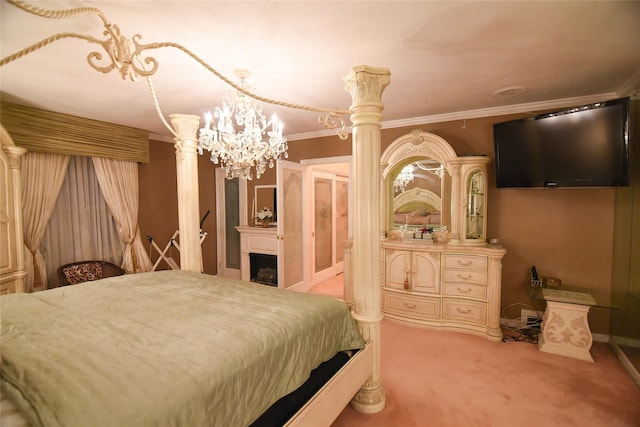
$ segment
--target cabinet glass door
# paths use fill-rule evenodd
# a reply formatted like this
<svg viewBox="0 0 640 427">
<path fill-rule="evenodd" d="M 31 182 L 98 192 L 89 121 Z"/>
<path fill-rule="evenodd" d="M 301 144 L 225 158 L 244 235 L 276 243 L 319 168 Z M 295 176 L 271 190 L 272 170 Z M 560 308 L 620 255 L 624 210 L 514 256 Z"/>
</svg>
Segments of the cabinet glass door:
<svg viewBox="0 0 640 427">
<path fill-rule="evenodd" d="M 467 240 L 484 240 L 485 233 L 484 226 L 485 222 L 484 219 L 485 209 L 486 179 L 484 174 L 479 170 L 475 170 L 468 174 L 466 185 L 467 192 L 466 195 L 466 225 L 465 236 Z"/>
</svg>

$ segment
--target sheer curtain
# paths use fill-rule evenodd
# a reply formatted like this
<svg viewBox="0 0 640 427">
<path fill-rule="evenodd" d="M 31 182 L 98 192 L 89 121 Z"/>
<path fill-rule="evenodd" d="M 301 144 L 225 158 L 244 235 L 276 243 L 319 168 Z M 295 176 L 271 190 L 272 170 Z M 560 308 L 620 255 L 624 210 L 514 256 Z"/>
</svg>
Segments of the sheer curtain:
<svg viewBox="0 0 640 427">
<path fill-rule="evenodd" d="M 118 233 L 121 241 L 126 244 L 123 256 L 122 267 L 125 271 L 138 273 L 152 270 L 152 264 L 143 244 L 138 224 L 139 191 L 138 182 L 138 162 L 109 159 L 100 157 L 93 157 L 93 162 L 103 195 L 118 226 Z"/>
<path fill-rule="evenodd" d="M 56 203 L 43 236 L 40 248 L 48 269 L 48 279 L 50 287 L 60 282 L 56 271 L 59 266 L 70 262 L 93 259 L 107 261 L 121 266 L 124 246 L 119 238 L 116 223 L 103 196 L 92 161 L 91 157 L 71 157 Z"/>
<path fill-rule="evenodd" d="M 44 233 L 64 178 L 69 160 L 69 156 L 65 155 L 33 152 L 27 152 L 22 160 L 21 168 L 23 214 L 23 229 L 25 248 L 25 265 L 27 272 L 26 286 L 27 292 L 38 290 L 47 289 L 47 272 L 44 260 L 39 248 Z"/>
</svg>

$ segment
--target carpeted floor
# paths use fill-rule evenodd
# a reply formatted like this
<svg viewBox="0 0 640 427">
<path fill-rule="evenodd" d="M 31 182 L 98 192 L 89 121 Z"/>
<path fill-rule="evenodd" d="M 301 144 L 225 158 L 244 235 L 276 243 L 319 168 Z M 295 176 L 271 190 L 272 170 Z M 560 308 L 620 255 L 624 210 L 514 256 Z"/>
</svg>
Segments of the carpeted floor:
<svg viewBox="0 0 640 427">
<path fill-rule="evenodd" d="M 640 389 L 628 374 L 606 344 L 594 343 L 591 352 L 596 363 L 580 361 L 565 357 L 539 352 L 536 345 L 524 342 L 491 342 L 484 338 L 461 333 L 443 332 L 406 326 L 383 319 L 381 330 L 381 357 L 383 382 L 386 394 L 386 408 L 378 414 L 360 414 L 348 406 L 334 423 L 332 427 L 363 426 L 371 427 L 474 426 L 509 427 L 527 426 L 640 427 Z"/>
<path fill-rule="evenodd" d="M 311 293 L 315 293 L 327 295 L 332 296 L 339 299 L 343 299 L 344 295 L 344 277 L 342 273 L 327 280 L 318 283 L 313 286 L 309 291 Z"/>
<path fill-rule="evenodd" d="M 594 343 L 591 351 L 595 364 L 538 351 L 537 345 L 524 342 L 490 342 L 485 338 L 467 334 L 417 328 L 383 320 L 381 327 L 381 368 L 386 397 L 386 408 L 378 414 L 360 414 L 348 406 L 334 422 L 333 427 L 461 427 L 551 427 L 640 427 L 640 390 L 606 343 Z M 342 274 L 316 285 L 311 291 L 342 298 Z"/>
</svg>

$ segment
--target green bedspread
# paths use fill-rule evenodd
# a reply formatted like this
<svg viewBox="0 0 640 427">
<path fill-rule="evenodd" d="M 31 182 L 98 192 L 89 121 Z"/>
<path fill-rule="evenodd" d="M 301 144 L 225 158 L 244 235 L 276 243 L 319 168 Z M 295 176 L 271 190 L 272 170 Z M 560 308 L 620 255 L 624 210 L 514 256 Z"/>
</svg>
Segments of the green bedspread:
<svg viewBox="0 0 640 427">
<path fill-rule="evenodd" d="M 341 350 L 360 348 L 365 344 L 345 304 L 327 297 L 292 292 L 241 281 L 182 271 L 162 271 L 116 277 L 32 294 L 13 294 L 0 297 L 1 321 L 2 390 L 34 426 L 118 426 L 246 426 L 280 397 L 294 390 L 304 382 L 312 369 Z"/>
</svg>

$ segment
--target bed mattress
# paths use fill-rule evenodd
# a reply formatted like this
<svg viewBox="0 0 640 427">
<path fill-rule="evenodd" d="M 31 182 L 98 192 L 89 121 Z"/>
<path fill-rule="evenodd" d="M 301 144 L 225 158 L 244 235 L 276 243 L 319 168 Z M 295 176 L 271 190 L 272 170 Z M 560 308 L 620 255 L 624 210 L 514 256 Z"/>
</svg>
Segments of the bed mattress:
<svg viewBox="0 0 640 427">
<path fill-rule="evenodd" d="M 340 351 L 361 348 L 365 345 L 354 321 L 344 303 L 327 297 L 291 292 L 256 284 L 183 271 L 164 271 L 123 276 L 32 294 L 13 294 L 0 297 L 2 320 L 2 391 L 33 426 L 100 426 L 131 425 L 247 426 L 275 402 L 304 383 L 313 369 Z"/>
</svg>

